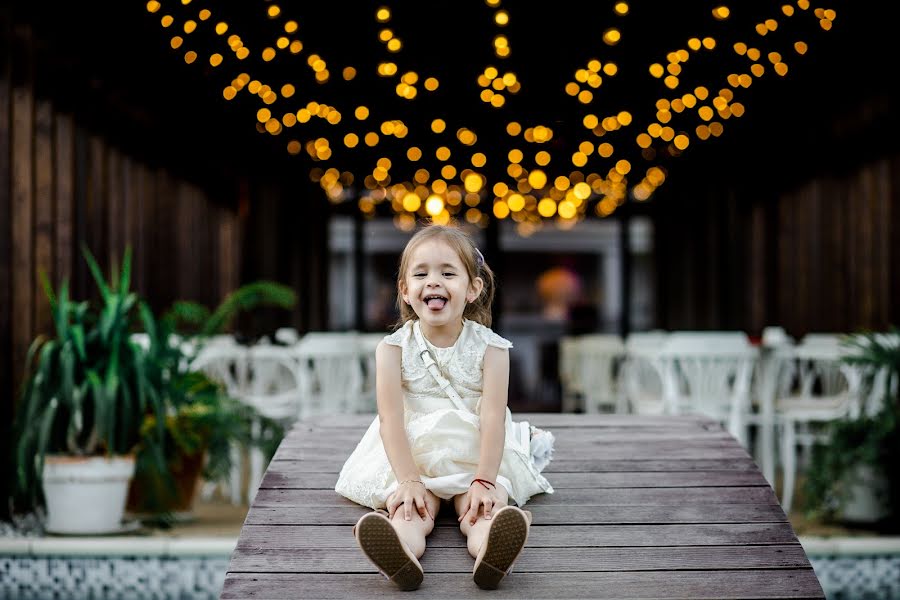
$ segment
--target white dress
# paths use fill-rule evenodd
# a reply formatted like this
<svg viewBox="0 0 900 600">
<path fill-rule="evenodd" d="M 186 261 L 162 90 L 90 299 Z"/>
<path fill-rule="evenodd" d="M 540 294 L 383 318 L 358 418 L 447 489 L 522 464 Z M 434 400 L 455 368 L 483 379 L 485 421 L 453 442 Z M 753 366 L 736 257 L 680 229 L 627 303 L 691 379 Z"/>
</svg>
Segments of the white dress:
<svg viewBox="0 0 900 600">
<path fill-rule="evenodd" d="M 508 350 L 513 345 L 487 327 L 466 319 L 462 331 L 453 346 L 446 348 L 435 347 L 425 340 L 439 368 L 462 399 L 468 410 L 457 409 L 451 399 L 443 392 L 423 362 L 412 327 L 419 327 L 418 321 L 408 321 L 400 329 L 384 338 L 385 342 L 402 348 L 401 368 L 405 425 L 411 451 L 425 486 L 440 498 L 449 499 L 468 490 L 478 467 L 480 444 L 479 412 L 483 381 L 483 358 L 488 345 Z M 552 455 L 553 435 L 549 432 L 530 427 L 527 422 L 514 422 L 507 407 L 505 445 L 497 480 L 507 491 L 511 502 L 521 506 L 537 493 L 553 493 L 553 488 L 541 472 Z M 379 420 L 377 415 L 342 468 L 335 489 L 340 494 L 362 505 L 375 509 L 385 507 L 387 499 L 397 487 L 397 482 L 385 452 L 379 430 Z"/>
</svg>

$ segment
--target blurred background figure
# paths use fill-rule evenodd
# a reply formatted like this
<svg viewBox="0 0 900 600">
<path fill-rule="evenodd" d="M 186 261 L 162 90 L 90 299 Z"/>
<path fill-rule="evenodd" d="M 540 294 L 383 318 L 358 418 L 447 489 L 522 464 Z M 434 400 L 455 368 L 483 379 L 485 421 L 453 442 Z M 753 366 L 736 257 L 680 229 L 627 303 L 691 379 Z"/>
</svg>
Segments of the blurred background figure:
<svg viewBox="0 0 900 600">
<path fill-rule="evenodd" d="M 536 289 L 541 301 L 543 318 L 552 321 L 568 322 L 571 308 L 580 301 L 583 293 L 583 286 L 581 278 L 574 272 L 566 267 L 555 266 L 539 274 L 536 283 Z"/>
</svg>

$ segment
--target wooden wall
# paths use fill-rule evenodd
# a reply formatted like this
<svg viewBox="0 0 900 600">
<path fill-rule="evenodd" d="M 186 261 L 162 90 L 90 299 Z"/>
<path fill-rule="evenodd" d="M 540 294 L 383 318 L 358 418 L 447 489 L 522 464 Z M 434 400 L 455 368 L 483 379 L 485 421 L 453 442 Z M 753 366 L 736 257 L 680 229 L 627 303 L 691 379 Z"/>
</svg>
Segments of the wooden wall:
<svg viewBox="0 0 900 600">
<path fill-rule="evenodd" d="M 900 325 L 900 237 L 895 233 L 900 223 L 900 155 L 873 160 L 838 174 L 819 177 L 782 189 L 751 185 L 709 188 L 690 194 L 683 192 L 661 197 L 655 215 L 660 280 L 659 297 L 659 326 L 669 329 L 741 329 L 758 335 L 766 325 L 783 325 L 791 335 L 801 336 L 809 332 L 843 332 Z"/>
<path fill-rule="evenodd" d="M 28 27 L 14 25 L 0 8 L 0 227 L 0 438 L 6 441 L 29 344 L 39 334 L 52 332 L 48 305 L 37 275 L 43 271 L 55 287 L 66 278 L 76 300 L 96 298 L 96 291 L 82 254 L 82 245 L 88 248 L 105 271 L 120 262 L 127 245 L 133 249 L 133 287 L 159 313 L 177 299 L 194 300 L 213 307 L 239 285 L 262 279 L 280 281 L 302 292 L 300 304 L 294 312 L 268 310 L 240 324 L 252 336 L 288 324 L 303 330 L 324 328 L 326 300 L 327 202 L 322 195 L 276 175 L 241 168 L 240 157 L 229 165 L 227 156 L 215 154 L 217 142 L 209 142 L 202 157 L 188 160 L 172 146 L 180 141 L 163 132 L 137 130 L 126 135 L 96 118 L 91 98 L 73 97 L 69 88 L 58 94 L 47 82 L 54 66 L 35 59 L 39 46 Z"/>
<path fill-rule="evenodd" d="M 49 308 L 37 275 L 43 272 L 56 288 L 62 280 L 70 280 L 73 298 L 93 298 L 96 291 L 80 249 L 84 244 L 106 270 L 112 264 L 120 265 L 126 246 L 133 250 L 134 288 L 159 309 L 176 299 L 188 298 L 212 305 L 238 284 L 241 274 L 242 225 L 234 208 L 212 200 L 197 184 L 174 177 L 163 167 L 145 164 L 78 125 L 72 114 L 57 112 L 49 100 L 37 99 L 28 85 L 4 81 L 0 90 L 5 90 L 13 127 L 3 137 L 3 146 L 9 149 L 10 160 L 0 167 L 9 185 L 0 197 L 1 206 L 0 289 L 4 290 L 0 321 L 6 348 L 3 370 L 5 383 L 21 374 L 26 347 L 38 332 L 51 332 Z"/>
</svg>

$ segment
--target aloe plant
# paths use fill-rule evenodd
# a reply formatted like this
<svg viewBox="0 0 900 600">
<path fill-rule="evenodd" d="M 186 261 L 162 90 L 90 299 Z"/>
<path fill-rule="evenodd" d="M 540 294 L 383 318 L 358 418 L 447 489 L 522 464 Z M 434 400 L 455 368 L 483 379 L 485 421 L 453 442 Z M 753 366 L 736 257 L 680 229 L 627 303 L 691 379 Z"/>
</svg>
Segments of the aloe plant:
<svg viewBox="0 0 900 600">
<path fill-rule="evenodd" d="M 88 456 L 132 454 L 141 438 L 141 427 L 147 414 L 155 415 L 161 422 L 145 439 L 157 444 L 155 454 L 160 458 L 164 431 L 162 425 L 165 408 L 157 389 L 150 381 L 147 354 L 129 338 L 137 317 L 138 296 L 130 290 L 131 252 L 126 250 L 120 272 L 113 266 L 108 283 L 89 249 L 83 247 L 83 253 L 100 294 L 100 306 L 94 310 L 88 302 L 75 302 L 70 299 L 68 283 L 64 280 L 56 294 L 43 271 L 39 275 L 50 306 L 55 336 L 38 336 L 28 351 L 23 390 L 18 403 L 13 429 L 16 475 L 14 489 L 15 497 L 31 505 L 39 501 L 41 473 L 46 455 L 53 453 Z"/>
<path fill-rule="evenodd" d="M 43 272 L 39 275 L 52 312 L 54 336 L 39 336 L 32 344 L 27 357 L 25 380 L 14 423 L 15 481 L 13 487 L 16 503 L 30 509 L 41 502 L 40 479 L 46 454 L 91 455 L 136 454 L 136 477 L 144 481 L 145 508 L 163 511 L 176 488 L 171 470 L 181 457 L 205 451 L 204 478 L 217 481 L 230 473 L 232 443 L 259 447 L 271 458 L 283 434 L 283 427 L 227 394 L 222 386 L 190 367 L 206 338 L 227 328 L 238 313 L 266 305 L 290 309 L 297 303 L 296 293 L 285 285 L 263 280 L 239 287 L 212 311 L 196 302 L 178 301 L 159 319 L 131 288 L 131 250 L 126 248 L 120 273 L 114 265 L 108 282 L 87 247 L 82 251 L 100 295 L 99 306 L 70 300 L 68 283 L 64 280 L 56 293 Z M 131 336 L 136 332 L 145 331 L 150 345 L 145 348 Z M 253 422 L 263 425 L 257 432 L 250 432 Z"/>
</svg>

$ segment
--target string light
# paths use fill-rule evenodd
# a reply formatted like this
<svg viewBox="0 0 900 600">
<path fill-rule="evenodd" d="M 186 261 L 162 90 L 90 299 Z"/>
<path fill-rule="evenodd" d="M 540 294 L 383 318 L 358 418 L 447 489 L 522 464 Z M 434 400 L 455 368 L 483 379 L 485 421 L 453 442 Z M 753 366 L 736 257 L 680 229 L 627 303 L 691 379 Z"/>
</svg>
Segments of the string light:
<svg viewBox="0 0 900 600">
<path fill-rule="evenodd" d="M 317 42 L 314 52 L 304 35 L 305 16 L 272 2 L 253 4 L 273 24 L 271 39 L 255 39 L 241 28 L 240 20 L 226 22 L 211 9 L 198 10 L 149 0 L 145 9 L 160 25 L 171 46 L 189 64 L 210 65 L 230 79 L 221 87 L 223 100 L 252 105 L 251 116 L 259 132 L 278 139 L 289 154 L 314 163 L 308 174 L 335 204 L 352 201 L 369 217 L 386 207 L 395 214 L 394 224 L 407 230 L 421 217 L 442 221 L 453 218 L 484 226 L 490 218 L 515 220 L 520 233 L 533 233 L 548 219 L 565 228 L 588 216 L 607 217 L 627 200 L 646 202 L 667 179 L 667 161 L 725 133 L 727 122 L 751 112 L 740 96 L 759 78 L 788 76 L 793 60 L 809 52 L 805 39 L 784 41 L 785 32 L 805 18 L 808 29 L 830 31 L 836 18 L 835 10 L 812 7 L 808 0 L 778 7 L 776 13 L 747 24 L 743 40 L 687 36 L 684 47 L 673 48 L 652 62 L 627 67 L 657 85 L 658 97 L 630 97 L 629 106 L 611 107 L 609 97 L 625 70 L 616 47 L 627 44 L 633 12 L 628 1 L 609 2 L 609 21 L 595 31 L 594 55 L 570 58 L 575 68 L 559 90 L 539 89 L 536 77 L 512 69 L 513 49 L 524 41 L 516 37 L 516 11 L 502 5 L 502 0 L 484 0 L 487 11 L 470 11 L 469 26 L 477 27 L 480 18 L 492 28 L 484 64 L 469 81 L 451 81 L 433 64 L 422 63 L 414 37 L 390 5 L 381 5 L 367 18 L 380 52 L 342 64 Z M 525 94 L 557 95 L 569 105 L 564 116 L 524 110 L 516 98 Z M 487 131 L 483 121 L 471 121 L 471 110 L 453 105 L 463 89 L 474 89 L 473 106 L 490 114 L 500 131 Z M 705 56 L 715 56 L 723 72 L 695 82 L 693 65 Z M 706 14 L 715 26 L 734 21 L 737 11 L 719 3 Z M 406 119 L 409 105 L 429 117 Z M 342 88 L 365 89 L 365 95 L 349 94 Z M 596 55 L 599 41 L 608 49 Z"/>
</svg>

